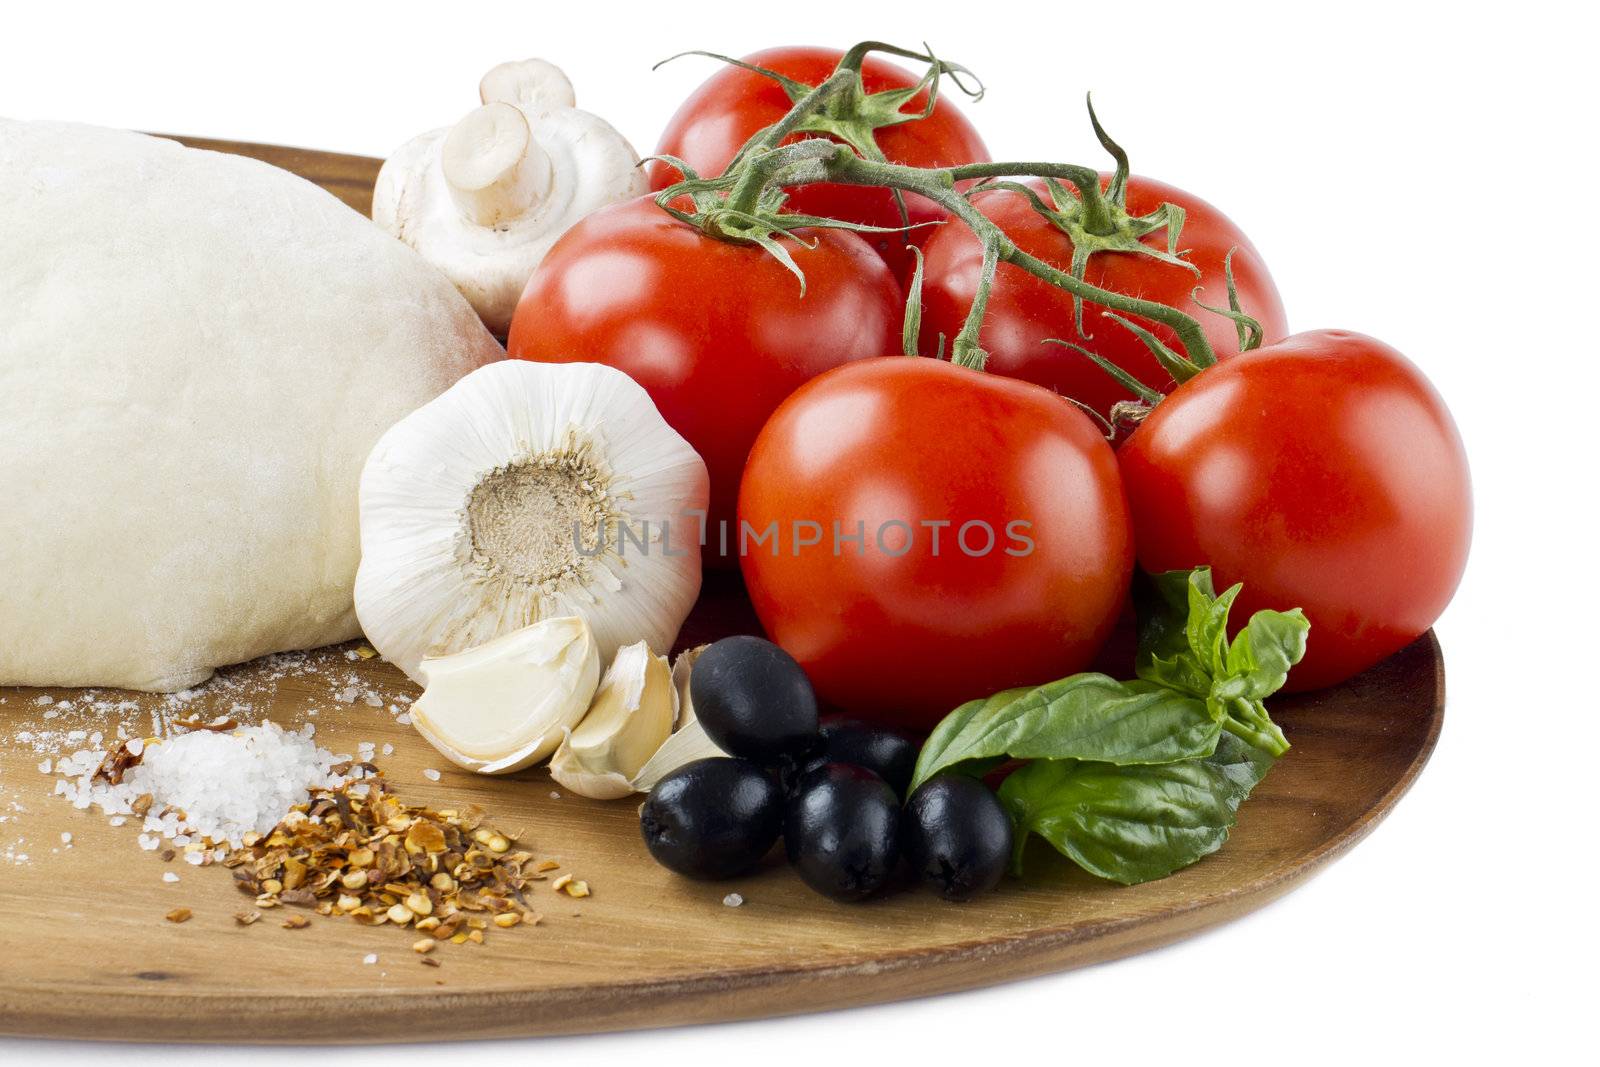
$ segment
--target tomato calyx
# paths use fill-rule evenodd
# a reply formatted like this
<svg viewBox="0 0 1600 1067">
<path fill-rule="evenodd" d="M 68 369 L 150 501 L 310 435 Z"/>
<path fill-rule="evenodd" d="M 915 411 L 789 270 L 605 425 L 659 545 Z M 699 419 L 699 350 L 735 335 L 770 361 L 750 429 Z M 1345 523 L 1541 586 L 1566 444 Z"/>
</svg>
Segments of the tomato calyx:
<svg viewBox="0 0 1600 1067">
<path fill-rule="evenodd" d="M 888 228 L 783 211 L 787 196 L 781 184 L 763 180 L 754 186 L 753 203 L 748 195 L 736 201 L 733 194 L 741 183 L 749 181 L 747 173 L 731 169 L 717 178 L 701 178 L 686 161 L 670 156 L 655 156 L 680 171 L 684 178 L 658 193 L 653 200 L 663 211 L 715 239 L 761 246 L 797 278 L 802 297 L 806 290 L 806 276 L 782 242 L 785 238 L 809 249 L 816 243 L 800 232 L 807 229 L 832 228 L 862 233 L 897 232 L 899 228 Z M 819 139 L 810 139 L 791 146 L 801 158 L 834 151 L 835 144 Z M 752 162 L 749 172 L 764 176 L 781 161 L 770 152 Z M 689 211 L 678 204 L 686 198 L 693 207 Z"/>
<path fill-rule="evenodd" d="M 921 53 L 882 42 L 870 41 L 858 43 L 843 54 L 832 75 L 822 85 L 810 85 L 768 68 L 719 53 L 695 50 L 671 57 L 663 63 L 688 55 L 705 56 L 775 81 L 796 107 L 785 120 L 759 133 L 737 153 L 724 172 L 733 174 L 747 154 L 760 147 L 774 147 L 786 138 L 797 134 L 830 137 L 847 145 L 865 159 L 888 162 L 876 138 L 876 131 L 931 117 L 936 107 L 942 81 L 947 78 L 971 100 L 981 100 L 985 92 L 982 81 L 966 66 L 938 58 L 926 45 Z M 927 64 L 922 76 L 912 86 L 867 92 L 862 75 L 863 62 L 871 53 L 882 53 Z M 904 230 L 911 225 L 902 192 L 893 191 Z M 920 110 L 906 111 L 906 107 L 925 91 L 926 99 Z M 669 163 L 683 171 L 680 162 L 668 159 Z M 781 128 L 781 136 L 771 134 Z"/>
<path fill-rule="evenodd" d="M 1182 207 L 1165 201 L 1147 215 L 1132 216 L 1125 205 L 1130 166 L 1126 151 L 1110 137 L 1098 119 L 1091 98 L 1086 98 L 1089 118 L 1098 141 L 1116 163 L 1113 175 L 1102 192 L 1099 174 L 1087 168 L 1068 177 L 1075 190 L 1069 190 L 1059 177 L 1043 177 L 1049 203 L 1031 186 L 1011 181 L 987 180 L 968 191 L 969 197 L 985 191 L 1003 190 L 1025 197 L 1036 212 L 1067 237 L 1072 249 L 1070 273 L 1082 281 L 1090 258 L 1099 253 L 1118 252 L 1146 256 L 1200 276 L 1199 268 L 1186 260 L 1178 245 L 1186 213 Z M 1083 298 L 1073 294 L 1074 323 L 1078 336 L 1088 339 L 1083 320 Z M 1145 243 L 1144 238 L 1164 231 L 1166 248 Z"/>
<path fill-rule="evenodd" d="M 679 54 L 708 56 L 772 79 L 781 86 L 794 104 L 782 120 L 760 131 L 741 148 L 719 177 L 701 178 L 687 162 L 674 156 L 654 156 L 679 171 L 683 179 L 658 193 L 655 202 L 667 213 L 717 239 L 758 244 L 796 276 L 804 295 L 805 277 L 781 241 L 787 238 L 809 247 L 809 242 L 798 231 L 810 228 L 834 228 L 869 234 L 903 233 L 912 228 L 901 190 L 893 190 L 903 225 L 896 227 L 877 226 L 784 211 L 787 195 L 776 173 L 784 166 L 833 153 L 841 143 L 864 158 L 888 162 L 875 138 L 875 130 L 928 117 L 937 103 L 940 82 L 947 77 L 972 99 L 982 98 L 983 85 L 965 66 L 939 59 L 930 50 L 919 52 L 869 40 L 847 50 L 828 79 L 812 87 L 770 69 L 717 53 L 696 50 Z M 863 84 L 862 63 L 873 52 L 925 62 L 926 70 L 914 86 L 868 93 Z M 925 90 L 928 100 L 920 112 L 905 112 L 905 106 Z M 781 155 L 774 150 L 793 135 L 809 135 Z M 677 204 L 687 197 L 694 210 L 685 210 Z"/>
<path fill-rule="evenodd" d="M 854 76 L 840 78 L 838 86 L 785 130 L 785 134 L 823 134 L 849 145 L 862 157 L 882 161 L 886 159 L 876 140 L 876 130 L 928 118 L 936 108 L 941 81 L 947 78 L 972 101 L 981 100 L 985 91 L 981 80 L 966 66 L 937 58 L 929 48 L 919 52 L 880 42 L 860 42 L 843 55 L 833 73 L 848 72 Z M 862 77 L 862 64 L 870 53 L 883 53 L 928 64 L 920 79 L 912 86 L 868 93 Z M 818 88 L 759 65 L 710 51 L 693 50 L 662 60 L 662 64 L 690 54 L 712 58 L 770 79 L 782 88 L 792 104 L 799 104 Z M 906 111 L 905 107 L 926 91 L 927 97 L 919 111 Z M 743 150 L 726 168 L 731 171 L 745 154 Z"/>
</svg>

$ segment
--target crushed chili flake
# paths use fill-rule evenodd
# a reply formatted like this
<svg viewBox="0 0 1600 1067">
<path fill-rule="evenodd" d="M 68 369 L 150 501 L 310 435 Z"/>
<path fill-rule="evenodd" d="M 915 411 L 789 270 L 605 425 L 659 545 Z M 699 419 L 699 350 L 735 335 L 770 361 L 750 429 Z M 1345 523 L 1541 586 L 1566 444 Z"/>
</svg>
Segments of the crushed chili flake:
<svg viewBox="0 0 1600 1067">
<path fill-rule="evenodd" d="M 142 761 L 145 744 L 144 739 L 136 738 L 123 743 L 107 753 L 98 767 L 93 773 L 92 780 L 101 781 L 114 786 L 122 784 L 124 776 L 131 767 L 139 765 Z"/>
<path fill-rule="evenodd" d="M 490 922 L 503 929 L 539 923 L 523 892 L 557 864 L 517 848 L 515 839 L 485 824 L 481 809 L 439 810 L 401 803 L 375 767 L 366 776 L 331 789 L 315 790 L 267 834 L 245 836 L 243 847 L 231 850 L 223 860 L 241 891 L 253 897 L 256 909 L 284 905 L 313 908 L 323 916 L 347 916 L 366 925 L 395 925 L 426 934 L 425 942 L 482 943 Z M 295 916 L 282 925 L 299 927 L 308 921 Z"/>
</svg>

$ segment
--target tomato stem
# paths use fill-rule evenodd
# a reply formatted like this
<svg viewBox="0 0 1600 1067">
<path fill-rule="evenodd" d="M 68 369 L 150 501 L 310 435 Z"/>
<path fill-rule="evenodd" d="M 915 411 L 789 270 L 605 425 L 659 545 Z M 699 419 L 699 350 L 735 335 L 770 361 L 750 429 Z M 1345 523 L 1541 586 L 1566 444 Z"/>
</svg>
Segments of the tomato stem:
<svg viewBox="0 0 1600 1067">
<path fill-rule="evenodd" d="M 787 187 L 819 181 L 890 188 L 915 193 L 937 203 L 970 228 L 985 246 L 985 268 L 973 301 L 976 317 L 971 313 L 953 347 L 952 357 L 960 361 L 964 353 L 977 347 L 977 334 L 994 276 L 988 261 L 1007 262 L 1085 301 L 1159 323 L 1172 330 L 1184 346 L 1188 361 L 1198 367 L 1210 366 L 1217 359 L 1198 320 L 1168 305 L 1103 289 L 1024 252 L 1003 231 L 955 189 L 955 182 L 977 170 L 1037 176 L 1068 176 L 1068 171 L 1085 169 L 1059 164 L 1002 163 L 942 169 L 923 169 L 862 159 L 845 146 L 836 146 L 830 154 L 774 169 L 772 180 Z"/>
<path fill-rule="evenodd" d="M 782 119 L 751 137 L 719 178 L 700 179 L 682 167 L 685 179 L 656 196 L 663 210 L 719 239 L 757 242 L 799 274 L 778 238 L 802 239 L 795 231 L 815 225 L 879 232 L 883 229 L 783 212 L 784 189 L 814 183 L 834 183 L 892 189 L 905 222 L 904 193 L 916 194 L 937 204 L 968 227 L 983 244 L 980 279 L 969 312 L 951 347 L 952 362 L 981 370 L 987 358 L 978 340 L 999 264 L 1007 263 L 1073 295 L 1077 333 L 1086 338 L 1081 314 L 1084 301 L 1168 327 L 1181 341 L 1185 354 L 1175 353 L 1149 331 L 1134 327 L 1137 336 L 1179 379 L 1217 361 L 1200 323 L 1175 307 L 1099 288 L 1084 279 L 1088 256 L 1104 250 L 1148 255 L 1198 273 L 1176 250 L 1184 213 L 1169 203 L 1141 218 L 1129 217 L 1123 205 L 1128 174 L 1127 154 L 1105 133 L 1089 104 L 1096 136 L 1118 164 L 1108 189 L 1102 190 L 1098 170 L 1074 164 L 1041 162 L 974 163 L 944 168 L 916 168 L 888 162 L 872 137 L 875 129 L 923 117 L 900 109 L 924 89 L 929 94 L 922 115 L 932 112 L 941 78 L 947 76 L 972 97 L 983 95 L 960 81 L 967 69 L 924 53 L 869 40 L 849 49 L 831 75 L 813 89 L 739 60 L 716 57 L 774 78 L 795 102 Z M 1024 195 L 1073 241 L 1072 269 L 1065 272 L 1023 251 L 958 189 L 957 184 L 1020 176 L 1044 178 L 1055 205 L 1048 207 L 1034 190 L 1011 183 L 999 183 Z M 865 57 L 875 51 L 929 63 L 927 74 L 913 88 L 867 94 L 860 73 Z M 1166 251 L 1144 244 L 1142 237 L 1165 228 Z M 837 140 L 809 138 L 784 146 L 784 140 L 801 133 L 826 134 Z M 695 203 L 693 214 L 674 206 L 675 199 L 686 196 Z M 1061 186 L 1062 180 L 1076 187 L 1075 198 Z"/>
<path fill-rule="evenodd" d="M 1228 732 L 1276 757 L 1288 751 L 1290 745 L 1280 728 L 1251 701 L 1239 697 L 1231 702 L 1230 714 L 1224 717 L 1222 725 Z"/>
</svg>

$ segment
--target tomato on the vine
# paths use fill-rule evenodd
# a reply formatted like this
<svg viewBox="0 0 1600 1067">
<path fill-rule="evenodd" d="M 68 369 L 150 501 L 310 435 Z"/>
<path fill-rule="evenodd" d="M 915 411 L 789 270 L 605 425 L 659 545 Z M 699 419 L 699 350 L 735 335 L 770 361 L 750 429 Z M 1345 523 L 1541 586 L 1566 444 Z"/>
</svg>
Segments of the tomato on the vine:
<svg viewBox="0 0 1600 1067">
<path fill-rule="evenodd" d="M 748 537 L 740 560 L 752 601 L 768 634 L 804 666 L 822 700 L 866 718 L 925 731 L 960 703 L 1016 686 L 1041 684 L 1085 668 L 1105 641 L 1127 597 L 1133 557 L 1129 519 L 1114 455 L 1092 420 L 1065 400 L 1036 386 L 925 358 L 889 358 L 852 364 L 817 377 L 776 410 L 751 451 L 739 500 L 741 527 Z"/>
<path fill-rule="evenodd" d="M 1135 398 L 1081 353 L 1045 340 L 1069 340 L 1094 352 L 1158 391 L 1172 387 L 1172 379 L 1134 334 L 1101 314 L 1103 309 L 1089 302 L 1083 308 L 1084 337 L 1077 335 L 1071 294 L 1004 262 L 998 268 L 979 339 L 990 372 L 1034 382 L 1108 415 L 1114 403 Z M 1139 253 L 1103 252 L 1089 256 L 1083 280 L 1104 289 L 1152 300 L 1191 312 L 1201 320 L 1207 339 L 1220 357 L 1239 350 L 1236 328 L 1230 318 L 1205 311 L 1190 299 L 1195 286 L 1204 285 L 1199 299 L 1215 306 L 1228 306 L 1224 262 L 1233 248 L 1232 264 L 1242 310 L 1260 321 L 1266 344 L 1281 339 L 1288 331 L 1282 301 L 1262 259 L 1243 233 L 1218 210 L 1198 197 L 1151 179 L 1131 177 L 1127 185 L 1127 214 L 1140 217 L 1169 202 L 1185 210 L 1179 246 L 1199 274 Z M 942 333 L 947 343 L 959 333 L 978 288 L 982 263 L 982 244 L 967 226 L 946 225 L 926 239 L 921 350 L 932 353 Z M 1022 250 L 1064 271 L 1070 267 L 1073 241 L 1018 192 L 998 190 L 973 197 L 973 205 L 997 224 Z M 1179 347 L 1176 336 L 1165 326 L 1143 323 L 1170 346 Z M 1166 249 L 1164 231 L 1142 238 L 1151 248 Z M 1043 182 L 1029 184 L 1049 203 Z"/>
<path fill-rule="evenodd" d="M 711 76 L 687 98 L 669 121 L 655 152 L 683 159 L 703 178 L 720 175 L 748 139 L 783 118 L 793 104 L 781 85 L 763 75 L 730 65 Z M 979 133 L 950 100 L 947 92 L 941 92 L 929 116 L 877 129 L 874 140 L 889 161 L 919 167 L 937 167 L 990 160 Z M 905 225 L 891 189 L 819 183 L 792 189 L 788 210 L 879 227 L 900 227 Z M 835 49 L 797 46 L 766 49 L 744 60 L 811 87 L 820 84 L 834 71 L 844 53 Z M 908 277 L 915 262 L 905 242 L 921 243 L 934 227 L 923 225 L 904 233 L 864 234 L 902 279 Z M 919 79 L 904 68 L 875 56 L 867 56 L 860 70 L 866 93 L 913 87 Z M 923 197 L 905 196 L 907 215 L 912 225 L 944 219 L 945 211 Z M 678 171 L 660 159 L 646 163 L 651 188 L 659 192 L 680 179 Z M 924 91 L 900 109 L 908 114 L 919 114 L 928 99 Z"/>
<path fill-rule="evenodd" d="M 1426 631 L 1446 607 L 1464 570 L 1471 534 L 1471 493 L 1467 460 L 1456 428 L 1440 397 L 1418 370 L 1397 351 L 1369 337 L 1342 331 L 1315 331 L 1222 361 L 1177 388 L 1142 421 L 1118 451 L 1143 569 L 1157 572 L 1211 564 L 1218 588 L 1243 581 L 1236 619 L 1260 609 L 1302 607 L 1312 624 L 1306 657 L 1290 676 L 1289 690 L 1313 689 L 1341 682 L 1405 646 Z"/>
<path fill-rule="evenodd" d="M 784 245 L 805 278 L 805 287 L 778 259 L 756 244 L 718 240 L 671 216 L 646 197 L 598 210 L 560 237 L 530 281 L 514 314 L 507 345 L 510 356 L 546 362 L 596 362 L 622 369 L 647 390 L 664 418 L 703 456 L 711 483 L 706 557 L 712 563 L 718 557 L 720 523 L 733 521 L 740 476 L 750 447 L 770 412 L 796 388 L 820 372 L 845 362 L 897 353 L 902 312 L 899 289 L 884 262 L 856 235 L 840 230 L 800 231 Z"/>
</svg>

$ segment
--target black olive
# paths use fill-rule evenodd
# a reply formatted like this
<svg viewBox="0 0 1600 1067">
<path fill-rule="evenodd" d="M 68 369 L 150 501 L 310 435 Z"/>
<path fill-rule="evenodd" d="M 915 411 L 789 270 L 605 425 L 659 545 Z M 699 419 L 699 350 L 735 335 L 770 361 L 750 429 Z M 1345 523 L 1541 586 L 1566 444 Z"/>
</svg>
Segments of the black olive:
<svg viewBox="0 0 1600 1067">
<path fill-rule="evenodd" d="M 965 901 L 997 885 L 1003 875 L 1013 847 L 1013 824 L 997 796 L 979 779 L 946 772 L 932 778 L 917 789 L 906 805 L 902 830 L 904 851 L 916 876 L 938 891 L 946 900 Z"/>
<path fill-rule="evenodd" d="M 714 642 L 694 662 L 690 683 L 690 696 L 696 715 L 709 738 L 723 751 L 768 765 L 800 755 L 817 740 L 818 710 L 811 684 L 800 665 L 777 645 L 754 636 L 735 636 Z"/>
<path fill-rule="evenodd" d="M 775 781 L 758 764 L 738 758 L 714 757 L 693 761 L 670 772 L 656 784 L 639 810 L 642 835 L 652 856 L 661 864 L 683 875 L 705 879 L 729 878 L 751 869 L 772 847 L 783 827 L 782 793 Z"/>
<path fill-rule="evenodd" d="M 852 764 L 873 771 L 895 790 L 897 796 L 903 798 L 912 777 L 919 750 L 912 741 L 893 731 L 858 722 L 845 720 L 825 723 L 820 728 L 820 740 L 795 766 L 787 775 L 787 783 L 791 788 L 801 775 L 826 763 L 833 762 Z"/>
<path fill-rule="evenodd" d="M 856 901 L 877 892 L 891 880 L 898 866 L 900 806 L 893 789 L 871 771 L 851 765 L 829 763 L 803 774 L 786 806 L 784 833 L 788 857 L 805 883 L 818 892 L 841 901 Z"/>
</svg>

